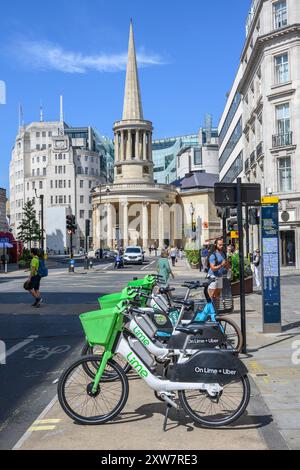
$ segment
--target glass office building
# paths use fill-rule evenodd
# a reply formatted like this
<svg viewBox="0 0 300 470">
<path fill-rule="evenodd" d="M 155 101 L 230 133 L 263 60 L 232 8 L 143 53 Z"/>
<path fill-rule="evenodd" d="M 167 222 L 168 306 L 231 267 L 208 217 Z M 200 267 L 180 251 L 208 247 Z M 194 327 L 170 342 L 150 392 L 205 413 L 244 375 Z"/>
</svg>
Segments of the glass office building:
<svg viewBox="0 0 300 470">
<path fill-rule="evenodd" d="M 200 129 L 199 133 L 188 135 L 155 140 L 153 141 L 152 150 L 153 148 L 152 154 L 154 166 L 154 178 L 157 183 L 170 184 L 177 179 L 177 157 L 184 152 L 184 150 L 192 147 L 200 150 L 202 146 L 207 143 L 207 131 L 204 129 Z M 211 129 L 210 133 L 211 139 L 216 139 L 218 135 L 217 129 Z"/>
</svg>

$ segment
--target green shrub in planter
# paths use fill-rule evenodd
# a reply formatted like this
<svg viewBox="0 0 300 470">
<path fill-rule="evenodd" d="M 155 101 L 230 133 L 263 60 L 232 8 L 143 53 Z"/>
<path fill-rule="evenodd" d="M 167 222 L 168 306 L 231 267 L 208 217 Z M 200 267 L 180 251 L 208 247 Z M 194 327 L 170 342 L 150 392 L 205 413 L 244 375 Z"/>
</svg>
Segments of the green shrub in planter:
<svg viewBox="0 0 300 470">
<path fill-rule="evenodd" d="M 185 250 L 186 257 L 189 263 L 195 265 L 199 263 L 199 250 Z"/>
<path fill-rule="evenodd" d="M 239 280 L 240 278 L 239 265 L 239 253 L 234 253 L 231 258 L 232 276 L 232 281 L 234 282 Z M 252 272 L 251 267 L 249 260 L 246 258 L 244 259 L 245 273 L 245 277 L 249 277 L 252 276 Z"/>
</svg>

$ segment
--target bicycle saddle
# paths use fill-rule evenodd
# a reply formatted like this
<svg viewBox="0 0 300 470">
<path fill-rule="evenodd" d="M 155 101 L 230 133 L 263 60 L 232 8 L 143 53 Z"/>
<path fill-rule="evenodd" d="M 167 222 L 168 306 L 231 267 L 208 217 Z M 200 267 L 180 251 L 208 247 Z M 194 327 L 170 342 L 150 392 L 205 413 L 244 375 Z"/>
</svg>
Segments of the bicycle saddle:
<svg viewBox="0 0 300 470">
<path fill-rule="evenodd" d="M 178 326 L 175 330 L 186 334 L 189 335 L 203 334 L 203 326 L 200 325 L 195 323 L 191 323 L 186 326 Z"/>
<path fill-rule="evenodd" d="M 175 291 L 175 288 L 165 287 L 160 287 L 159 289 L 159 293 L 162 294 L 166 294 L 170 292 Z"/>
</svg>

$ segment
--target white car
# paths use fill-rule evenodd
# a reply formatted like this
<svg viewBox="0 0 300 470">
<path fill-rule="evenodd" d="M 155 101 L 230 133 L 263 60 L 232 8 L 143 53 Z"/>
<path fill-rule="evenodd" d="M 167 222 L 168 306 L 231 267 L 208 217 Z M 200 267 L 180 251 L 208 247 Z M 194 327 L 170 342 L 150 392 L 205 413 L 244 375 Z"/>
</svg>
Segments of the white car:
<svg viewBox="0 0 300 470">
<path fill-rule="evenodd" d="M 124 262 L 124 264 L 143 264 L 144 258 L 144 252 L 141 247 L 137 246 L 131 246 L 126 248 L 123 256 Z"/>
</svg>

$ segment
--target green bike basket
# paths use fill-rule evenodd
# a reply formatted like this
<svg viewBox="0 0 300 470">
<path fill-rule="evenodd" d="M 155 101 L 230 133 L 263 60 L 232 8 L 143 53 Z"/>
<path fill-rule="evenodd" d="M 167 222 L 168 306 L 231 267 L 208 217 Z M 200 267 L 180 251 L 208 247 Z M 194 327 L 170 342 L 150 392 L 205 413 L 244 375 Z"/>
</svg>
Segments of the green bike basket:
<svg viewBox="0 0 300 470">
<path fill-rule="evenodd" d="M 106 309 L 115 307 L 122 299 L 122 293 L 120 292 L 117 293 L 109 294 L 102 296 L 98 298 L 99 306 L 100 304 L 101 309 Z"/>
<path fill-rule="evenodd" d="M 84 313 L 80 315 L 80 320 L 87 339 L 90 344 L 104 345 L 108 344 L 114 329 L 119 313 L 116 309 L 103 309 Z"/>
</svg>

